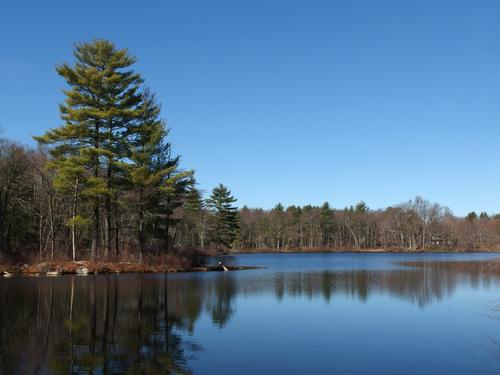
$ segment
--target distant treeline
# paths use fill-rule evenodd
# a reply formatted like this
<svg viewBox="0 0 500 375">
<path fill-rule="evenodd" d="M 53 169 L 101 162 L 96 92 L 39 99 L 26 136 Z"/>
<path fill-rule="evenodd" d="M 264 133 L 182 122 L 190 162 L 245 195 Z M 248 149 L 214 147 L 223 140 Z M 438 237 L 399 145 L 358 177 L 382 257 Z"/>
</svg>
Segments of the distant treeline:
<svg viewBox="0 0 500 375">
<path fill-rule="evenodd" d="M 320 207 L 308 205 L 301 207 L 295 206 L 283 207 L 280 203 L 272 210 L 242 208 L 241 213 L 241 248 L 249 250 L 273 250 L 277 251 L 319 249 L 359 249 L 414 250 L 471 250 L 500 248 L 500 214 L 490 217 L 484 212 L 478 214 L 471 212 L 465 218 L 454 216 L 449 209 L 416 196 L 414 200 L 381 210 L 370 210 L 364 202 L 344 209 L 333 209 L 327 201 Z"/>
</svg>

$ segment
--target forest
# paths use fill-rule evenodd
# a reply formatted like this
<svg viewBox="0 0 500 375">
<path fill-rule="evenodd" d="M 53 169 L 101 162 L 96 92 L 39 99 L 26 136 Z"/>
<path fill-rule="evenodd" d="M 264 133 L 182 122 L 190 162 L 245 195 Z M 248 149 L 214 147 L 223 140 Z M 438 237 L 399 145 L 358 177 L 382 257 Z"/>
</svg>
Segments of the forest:
<svg viewBox="0 0 500 375">
<path fill-rule="evenodd" d="M 275 251 L 300 250 L 357 250 L 364 249 L 406 251 L 429 250 L 457 250 L 470 251 L 499 249 L 500 241 L 500 215 L 489 216 L 486 212 L 479 213 L 471 212 L 465 217 L 454 216 L 450 209 L 437 203 L 432 203 L 419 196 L 409 201 L 381 210 L 371 210 L 364 202 L 342 209 L 334 209 L 327 201 L 321 206 L 290 206 L 286 208 L 279 204 L 271 210 L 251 209 L 244 207 L 240 210 L 241 222 L 241 246 L 245 249 L 271 249 Z"/>
<path fill-rule="evenodd" d="M 66 81 L 65 100 L 59 106 L 61 124 L 35 137 L 36 146 L 28 146 L 0 137 L 0 260 L 42 261 L 48 259 L 136 259 L 163 257 L 194 259 L 197 255 L 237 251 L 279 251 L 354 250 L 371 249 L 409 251 L 424 250 L 496 250 L 500 244 L 500 215 L 470 212 L 466 217 L 455 217 L 449 209 L 420 197 L 382 210 L 372 210 L 363 202 L 344 208 L 334 208 L 327 202 L 320 206 L 285 206 L 278 204 L 272 209 L 236 207 L 236 199 L 223 183 L 213 188 L 208 197 L 198 189 L 194 170 L 182 168 L 180 155 L 173 155 L 160 103 L 139 73 L 132 69 L 137 59 L 125 49 L 119 49 L 110 41 L 99 39 L 74 45 L 74 64 L 64 63 L 56 66 L 56 72 Z"/>
</svg>

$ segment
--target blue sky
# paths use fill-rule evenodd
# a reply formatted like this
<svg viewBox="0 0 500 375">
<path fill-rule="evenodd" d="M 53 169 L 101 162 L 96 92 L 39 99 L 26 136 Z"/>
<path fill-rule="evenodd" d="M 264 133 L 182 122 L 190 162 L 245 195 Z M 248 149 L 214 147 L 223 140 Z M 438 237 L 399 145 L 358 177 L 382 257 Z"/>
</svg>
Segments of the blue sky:
<svg viewBox="0 0 500 375">
<path fill-rule="evenodd" d="M 64 81 L 55 73 L 54 64 L 72 60 L 72 43 L 106 37 L 121 47 L 126 47 L 139 58 L 137 68 L 163 104 L 164 114 L 171 129 L 170 139 L 185 168 L 195 168 L 201 189 L 209 190 L 220 181 L 229 186 L 242 205 L 269 208 L 280 202 L 286 205 L 329 202 L 339 208 L 364 200 L 372 208 L 382 208 L 419 195 L 450 207 L 459 216 L 473 210 L 500 213 L 500 21 L 500 2 L 493 0 L 410 0 L 278 1 L 193 0 L 145 1 L 16 1 L 4 1 L 0 7 L 0 123 L 4 136 L 32 144 L 31 137 L 60 124 L 57 104 L 63 100 Z"/>
</svg>

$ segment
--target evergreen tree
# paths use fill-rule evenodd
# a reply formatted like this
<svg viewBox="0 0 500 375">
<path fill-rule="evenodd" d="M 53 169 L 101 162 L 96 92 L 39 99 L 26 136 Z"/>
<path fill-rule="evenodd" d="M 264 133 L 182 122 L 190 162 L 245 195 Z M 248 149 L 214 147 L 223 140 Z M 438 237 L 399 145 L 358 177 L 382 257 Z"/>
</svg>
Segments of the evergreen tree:
<svg viewBox="0 0 500 375">
<path fill-rule="evenodd" d="M 470 212 L 466 215 L 467 220 L 472 221 L 476 220 L 478 217 L 477 213 L 474 211 Z"/>
<path fill-rule="evenodd" d="M 285 215 L 285 208 L 280 202 L 271 210 L 272 214 L 272 221 L 275 223 L 272 226 L 270 231 L 274 241 L 274 246 L 278 252 L 283 245 L 284 247 Z"/>
<path fill-rule="evenodd" d="M 482 219 L 488 220 L 489 219 L 489 215 L 485 212 L 484 211 L 480 213 L 479 218 Z"/>
<path fill-rule="evenodd" d="M 183 205 L 190 187 L 194 185 L 193 170 L 184 171 L 180 169 L 180 156 L 171 156 L 171 144 L 167 142 L 162 142 L 159 148 L 159 151 L 155 157 L 153 165 L 155 171 L 159 171 L 161 178 L 158 187 L 156 188 L 152 197 L 154 204 L 155 210 L 153 214 L 156 218 L 157 228 L 161 229 L 161 235 L 164 240 L 165 251 L 170 251 L 176 236 L 176 231 L 180 218 L 177 214 L 177 209 Z"/>
<path fill-rule="evenodd" d="M 231 191 L 225 186 L 221 184 L 214 188 L 210 197 L 207 201 L 207 203 L 214 213 L 215 222 L 212 231 L 212 239 L 218 249 L 220 245 L 225 248 L 230 248 L 234 246 L 239 236 L 240 231 L 239 216 L 236 207 L 232 206 L 233 203 L 237 201 L 231 194 Z"/>
<path fill-rule="evenodd" d="M 332 235 L 334 224 L 333 210 L 328 202 L 324 202 L 320 209 L 320 225 L 322 236 L 322 241 L 325 246 L 330 247 L 330 239 Z"/>
<path fill-rule="evenodd" d="M 130 158 L 132 163 L 129 167 L 130 177 L 134 194 L 132 198 L 139 221 L 138 240 L 141 260 L 145 247 L 145 237 L 146 215 L 160 217 L 164 215 L 165 219 L 170 216 L 177 207 L 182 204 L 187 189 L 192 183 L 193 171 L 179 171 L 179 157 L 171 157 L 171 145 L 165 141 L 168 132 L 164 122 L 160 117 L 161 107 L 156 101 L 155 97 L 149 90 L 145 90 L 143 97 L 141 122 L 129 128 L 131 149 Z M 166 225 L 166 248 L 170 247 L 168 238 L 169 225 Z"/>
<path fill-rule="evenodd" d="M 198 245 L 203 251 L 205 244 L 205 238 L 207 217 L 205 207 L 205 202 L 200 191 L 192 185 L 187 192 L 186 200 L 182 208 L 183 213 L 182 216 L 182 220 L 184 224 L 184 230 L 185 238 L 190 238 L 188 243 L 191 248 L 196 248 Z"/>
<path fill-rule="evenodd" d="M 126 135 L 130 136 L 129 127 L 141 120 L 143 113 L 141 109 L 142 96 L 140 92 L 142 78 L 130 68 L 137 60 L 124 49 L 117 49 L 111 41 L 97 39 L 90 43 L 81 43 L 76 45 L 74 53 L 77 62 L 72 66 L 65 63 L 56 67 L 57 72 L 68 82 L 70 89 L 65 91 L 65 103 L 60 105 L 61 117 L 64 122 L 62 126 L 50 130 L 43 136 L 34 138 L 40 143 L 56 145 L 50 152 L 63 163 L 66 158 L 82 155 L 81 166 L 90 175 L 82 194 L 92 201 L 93 215 L 91 258 L 95 258 L 100 242 L 100 204 L 104 201 L 106 225 L 106 245 L 104 255 L 108 256 L 111 246 L 111 225 L 112 205 L 118 194 L 120 177 L 123 173 L 123 160 L 128 156 Z"/>
<path fill-rule="evenodd" d="M 133 193 L 131 199 L 138 217 L 138 233 L 139 257 L 141 260 L 145 249 L 145 216 L 148 210 L 152 207 L 150 198 L 155 188 L 158 187 L 162 178 L 162 171 L 158 171 L 154 163 L 154 158 L 158 154 L 162 140 L 166 133 L 163 122 L 159 119 L 160 107 L 156 102 L 154 97 L 148 90 L 144 94 L 142 118 L 142 122 L 137 124 L 135 129 L 129 127 L 129 132 L 133 134 L 130 145 L 131 147 L 130 158 L 132 162 L 129 168 L 129 175 Z"/>
<path fill-rule="evenodd" d="M 280 212 L 280 213 L 284 212 L 284 208 L 285 209 L 283 205 L 279 202 L 280 203 L 277 203 L 273 210 L 276 212 Z"/>
</svg>

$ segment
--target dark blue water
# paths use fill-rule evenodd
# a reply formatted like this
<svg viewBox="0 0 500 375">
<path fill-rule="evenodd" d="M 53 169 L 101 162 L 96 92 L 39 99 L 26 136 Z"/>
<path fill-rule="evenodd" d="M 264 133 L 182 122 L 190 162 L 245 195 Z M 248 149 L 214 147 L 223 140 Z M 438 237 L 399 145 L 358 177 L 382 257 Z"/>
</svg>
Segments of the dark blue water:
<svg viewBox="0 0 500 375">
<path fill-rule="evenodd" d="M 222 258 L 226 264 L 266 266 L 266 268 L 247 271 L 149 275 L 131 275 L 44 279 L 17 278 L 0 281 L 0 370 L 1 374 L 30 373 L 47 373 L 239 374 L 500 374 L 500 271 L 492 261 L 496 254 L 340 254 L 245 254 Z"/>
</svg>

